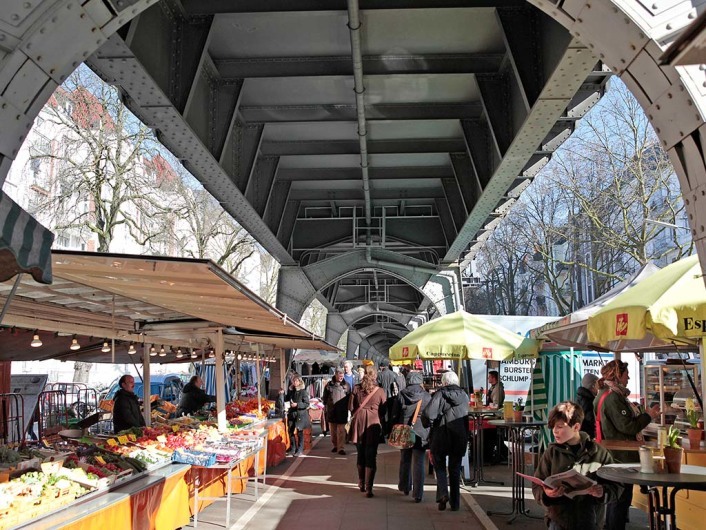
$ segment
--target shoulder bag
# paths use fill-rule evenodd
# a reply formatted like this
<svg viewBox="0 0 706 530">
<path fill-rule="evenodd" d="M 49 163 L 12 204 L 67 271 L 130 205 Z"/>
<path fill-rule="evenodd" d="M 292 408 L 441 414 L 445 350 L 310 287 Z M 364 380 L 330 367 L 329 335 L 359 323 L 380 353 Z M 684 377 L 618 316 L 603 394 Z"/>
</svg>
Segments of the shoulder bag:
<svg viewBox="0 0 706 530">
<path fill-rule="evenodd" d="M 611 390 L 607 390 L 601 397 L 598 404 L 596 408 L 596 417 L 595 422 L 596 432 L 595 441 L 600 443 L 603 439 L 603 435 L 601 425 L 601 410 L 606 397 L 611 393 Z"/>
<path fill-rule="evenodd" d="M 387 443 L 392 447 L 402 450 L 414 447 L 416 440 L 416 435 L 413 429 L 418 417 L 422 402 L 422 398 L 418 402 L 410 425 L 404 424 L 397 424 L 392 427 Z"/>
</svg>

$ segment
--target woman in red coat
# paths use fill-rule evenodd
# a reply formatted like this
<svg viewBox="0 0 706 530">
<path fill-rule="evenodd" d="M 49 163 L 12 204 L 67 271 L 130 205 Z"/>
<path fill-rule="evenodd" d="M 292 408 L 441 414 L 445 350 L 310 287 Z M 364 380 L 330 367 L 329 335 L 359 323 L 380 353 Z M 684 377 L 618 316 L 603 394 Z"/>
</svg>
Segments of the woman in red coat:
<svg viewBox="0 0 706 530">
<path fill-rule="evenodd" d="M 386 401 L 386 394 L 377 384 L 377 370 L 372 366 L 366 366 L 364 376 L 360 383 L 355 386 L 350 398 L 349 407 L 353 414 L 349 434 L 349 441 L 356 444 L 357 456 L 358 486 L 361 492 L 365 492 L 367 497 L 373 497 L 372 489 L 376 470 L 377 449 L 382 437 L 382 429 L 381 418 L 383 414 Z"/>
</svg>

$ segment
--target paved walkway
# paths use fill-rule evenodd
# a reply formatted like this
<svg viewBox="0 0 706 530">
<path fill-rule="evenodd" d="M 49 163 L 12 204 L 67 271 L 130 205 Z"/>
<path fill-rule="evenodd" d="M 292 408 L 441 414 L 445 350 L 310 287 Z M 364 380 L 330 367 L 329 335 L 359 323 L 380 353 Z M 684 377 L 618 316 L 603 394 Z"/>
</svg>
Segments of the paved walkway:
<svg viewBox="0 0 706 530">
<path fill-rule="evenodd" d="M 485 485 L 477 488 L 463 487 L 461 509 L 457 512 L 439 512 L 435 499 L 435 484 L 433 476 L 427 476 L 424 499 L 418 504 L 397 490 L 399 452 L 381 444 L 373 498 L 369 499 L 357 489 L 356 457 L 354 445 L 347 445 L 348 455 L 332 454 L 330 438 L 319 436 L 314 438 L 311 450 L 296 458 L 288 456 L 285 462 L 274 468 L 267 478 L 268 487 L 260 489 L 259 499 L 255 499 L 251 485 L 246 493 L 232 497 L 230 529 L 279 530 L 312 527 L 322 530 L 346 529 L 356 527 L 372 530 L 400 529 L 404 530 L 441 529 L 447 530 L 475 528 L 493 530 L 506 528 L 508 520 L 507 516 L 485 516 L 486 510 L 507 511 L 510 506 L 510 469 L 504 465 L 485 467 L 486 479 L 505 481 L 504 485 Z M 205 530 L 225 529 L 225 502 L 218 501 L 199 514 L 198 528 Z M 518 517 L 512 523 L 513 530 L 538 530 L 546 528 L 541 517 L 542 509 L 535 503 L 528 488 L 526 505 L 536 518 Z M 647 527 L 646 515 L 632 508 L 630 530 Z"/>
</svg>

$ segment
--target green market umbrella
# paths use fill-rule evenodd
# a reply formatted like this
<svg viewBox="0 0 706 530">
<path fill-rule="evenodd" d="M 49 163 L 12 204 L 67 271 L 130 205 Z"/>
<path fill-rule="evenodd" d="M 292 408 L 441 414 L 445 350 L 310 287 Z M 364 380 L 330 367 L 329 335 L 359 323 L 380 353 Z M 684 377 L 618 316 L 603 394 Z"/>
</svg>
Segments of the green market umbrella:
<svg viewBox="0 0 706 530">
<path fill-rule="evenodd" d="M 479 316 L 461 310 L 430 321 L 411 332 L 391 347 L 389 353 L 390 359 L 394 361 L 419 358 L 423 360 L 444 359 L 462 360 L 467 359 L 476 359 L 500 361 L 515 357 L 536 357 L 538 350 L 537 342 L 523 337 L 505 328 L 492 323 Z"/>
</svg>

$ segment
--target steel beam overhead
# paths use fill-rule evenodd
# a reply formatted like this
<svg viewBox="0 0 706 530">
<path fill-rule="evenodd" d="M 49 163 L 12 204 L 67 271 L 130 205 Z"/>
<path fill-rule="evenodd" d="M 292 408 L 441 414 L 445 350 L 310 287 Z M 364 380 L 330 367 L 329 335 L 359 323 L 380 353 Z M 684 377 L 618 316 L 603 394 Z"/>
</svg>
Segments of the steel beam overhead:
<svg viewBox="0 0 706 530">
<path fill-rule="evenodd" d="M 165 0 L 148 8 L 111 37 L 86 61 L 99 75 L 119 87 L 133 113 L 158 131 L 159 138 L 285 269 L 278 293 L 278 304 L 300 317 L 313 296 L 342 318 L 329 333 L 338 336 L 343 321 L 364 340 L 360 343 L 384 353 L 401 329 L 388 330 L 373 319 L 354 323 L 345 315 L 357 308 L 380 304 L 427 318 L 431 312 L 448 310 L 435 305 L 435 300 L 458 299 L 452 292 L 439 292 L 431 283 L 449 290 L 450 265 L 467 262 L 506 212 L 603 93 L 608 77 L 597 58 L 551 17 L 524 1 L 416 0 L 242 0 Z"/>
</svg>

